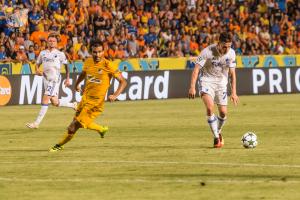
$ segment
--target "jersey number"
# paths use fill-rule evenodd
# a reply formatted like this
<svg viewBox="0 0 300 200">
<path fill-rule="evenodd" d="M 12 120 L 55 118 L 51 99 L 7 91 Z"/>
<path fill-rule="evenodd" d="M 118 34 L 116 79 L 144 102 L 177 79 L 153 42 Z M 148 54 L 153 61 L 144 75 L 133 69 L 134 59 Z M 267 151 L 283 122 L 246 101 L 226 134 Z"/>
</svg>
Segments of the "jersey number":
<svg viewBox="0 0 300 200">
<path fill-rule="evenodd" d="M 93 76 L 89 75 L 87 75 L 87 79 L 90 83 L 91 82 L 99 84 L 102 83 L 100 82 L 102 81 L 97 78 Z"/>
</svg>

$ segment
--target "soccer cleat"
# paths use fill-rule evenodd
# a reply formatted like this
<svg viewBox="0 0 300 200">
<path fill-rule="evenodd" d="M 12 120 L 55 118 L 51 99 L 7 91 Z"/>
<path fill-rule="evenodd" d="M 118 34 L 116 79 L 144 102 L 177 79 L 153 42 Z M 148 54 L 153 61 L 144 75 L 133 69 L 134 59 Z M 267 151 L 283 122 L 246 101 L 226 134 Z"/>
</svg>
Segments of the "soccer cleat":
<svg viewBox="0 0 300 200">
<path fill-rule="evenodd" d="M 40 126 L 36 123 L 35 122 L 31 123 L 26 123 L 26 127 L 33 129 L 38 129 L 39 127 Z"/>
<path fill-rule="evenodd" d="M 220 139 L 221 138 L 214 138 L 214 148 L 221 148 L 222 146 Z"/>
<path fill-rule="evenodd" d="M 100 131 L 98 131 L 98 132 L 102 139 L 103 137 L 104 139 L 104 136 L 108 130 L 108 127 L 106 126 L 102 126 L 102 130 Z"/>
<path fill-rule="evenodd" d="M 56 152 L 62 150 L 63 150 L 63 146 L 62 146 L 58 144 L 55 145 L 49 149 L 49 152 Z"/>
<path fill-rule="evenodd" d="M 219 137 L 221 145 L 222 146 L 224 146 L 224 139 L 221 134 L 222 133 L 219 133 Z"/>
<path fill-rule="evenodd" d="M 75 100 L 75 102 L 73 102 L 73 108 L 76 112 L 78 105 L 78 104 Z"/>
</svg>

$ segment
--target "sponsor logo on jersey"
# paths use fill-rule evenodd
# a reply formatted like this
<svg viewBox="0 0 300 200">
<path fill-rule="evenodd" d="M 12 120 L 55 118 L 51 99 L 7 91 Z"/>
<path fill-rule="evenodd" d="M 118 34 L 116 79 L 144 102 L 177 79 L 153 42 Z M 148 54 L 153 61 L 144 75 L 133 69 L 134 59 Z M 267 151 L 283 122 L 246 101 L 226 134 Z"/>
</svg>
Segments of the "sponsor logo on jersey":
<svg viewBox="0 0 300 200">
<path fill-rule="evenodd" d="M 200 63 L 203 59 L 203 57 L 201 56 L 199 56 L 196 61 L 196 63 Z"/>
<path fill-rule="evenodd" d="M 228 59 L 227 57 L 225 61 L 227 66 L 228 64 L 229 66 L 230 62 L 229 57 Z"/>
<path fill-rule="evenodd" d="M 1 76 L 0 74 L 0 105 L 5 105 L 10 101 L 12 93 L 11 85 L 9 80 L 4 76 Z"/>
<path fill-rule="evenodd" d="M 45 57 L 43 57 L 43 62 L 55 62 L 54 59 Z"/>
</svg>

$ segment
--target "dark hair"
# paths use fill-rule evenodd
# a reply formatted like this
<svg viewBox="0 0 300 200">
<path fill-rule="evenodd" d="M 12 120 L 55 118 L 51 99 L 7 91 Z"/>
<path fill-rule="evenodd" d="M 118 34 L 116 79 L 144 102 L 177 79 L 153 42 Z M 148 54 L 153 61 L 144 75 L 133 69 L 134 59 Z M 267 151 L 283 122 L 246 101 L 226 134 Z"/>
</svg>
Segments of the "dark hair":
<svg viewBox="0 0 300 200">
<path fill-rule="evenodd" d="M 230 33 L 226 32 L 222 32 L 219 37 L 219 42 L 225 42 L 223 43 L 232 42 L 232 35 Z"/>
<path fill-rule="evenodd" d="M 51 33 L 48 35 L 48 39 L 51 38 L 56 38 L 57 42 L 59 39 L 59 35 L 55 33 Z"/>
<path fill-rule="evenodd" d="M 97 47 L 101 47 L 102 46 L 103 48 L 103 43 L 99 40 L 94 40 L 92 41 L 91 42 L 91 49 Z"/>
</svg>

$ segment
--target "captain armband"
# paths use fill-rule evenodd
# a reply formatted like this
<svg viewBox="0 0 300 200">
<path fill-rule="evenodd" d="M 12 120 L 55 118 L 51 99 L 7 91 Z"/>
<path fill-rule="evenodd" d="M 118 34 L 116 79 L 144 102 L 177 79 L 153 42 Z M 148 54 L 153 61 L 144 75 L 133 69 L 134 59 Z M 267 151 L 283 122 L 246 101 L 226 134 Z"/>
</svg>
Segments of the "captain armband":
<svg viewBox="0 0 300 200">
<path fill-rule="evenodd" d="M 197 57 L 196 61 L 194 62 L 195 66 L 197 63 L 200 67 L 201 69 L 203 67 L 206 61 L 207 60 L 202 57 L 203 56 L 198 56 L 200 57 Z"/>
</svg>

